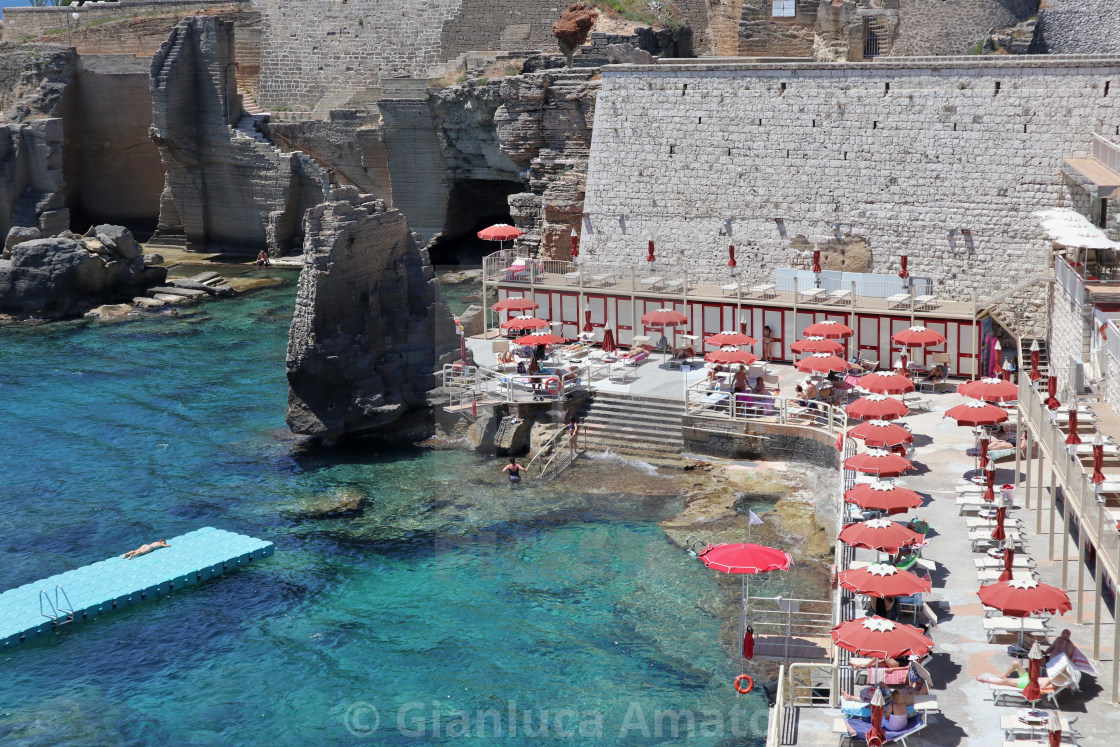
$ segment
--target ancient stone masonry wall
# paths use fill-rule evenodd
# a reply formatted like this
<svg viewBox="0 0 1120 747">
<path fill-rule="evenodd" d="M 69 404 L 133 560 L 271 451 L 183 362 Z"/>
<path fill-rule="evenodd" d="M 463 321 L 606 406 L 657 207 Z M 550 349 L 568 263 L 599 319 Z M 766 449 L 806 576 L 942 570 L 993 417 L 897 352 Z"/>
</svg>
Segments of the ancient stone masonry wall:
<svg viewBox="0 0 1120 747">
<path fill-rule="evenodd" d="M 1084 347 L 1087 339 L 1084 313 L 1082 309 L 1059 283 L 1054 283 L 1049 308 L 1049 318 L 1048 357 L 1051 373 L 1058 381 L 1059 398 L 1065 401 L 1064 393 L 1070 382 L 1071 362 L 1075 359 L 1084 360 Z"/>
<path fill-rule="evenodd" d="M 1115 0 L 1047 0 L 1046 6 L 1039 12 L 1039 27 L 1035 48 L 1031 51 L 1055 54 L 1120 54 L 1120 3 Z"/>
<path fill-rule="evenodd" d="M 283 153 L 245 133 L 231 129 L 241 118 L 241 102 L 236 90 L 236 70 L 233 55 L 232 25 L 214 17 L 192 17 L 179 24 L 152 62 L 153 136 L 167 171 L 157 238 L 165 240 L 177 232 L 185 237 L 188 248 L 255 250 L 266 248 L 281 253 L 298 242 L 303 211 L 323 199 L 320 170 L 300 153 Z"/>
<path fill-rule="evenodd" d="M 890 54 L 897 56 L 941 55 L 956 55 L 969 53 L 980 42 L 986 38 L 990 30 L 1011 27 L 1038 13 L 1038 0 L 915 0 L 899 0 L 899 21 L 897 33 Z M 1085 49 L 1068 51 L 1097 51 Z"/>
<path fill-rule="evenodd" d="M 799 0 L 795 5 L 795 17 L 774 18 L 772 0 L 749 0 L 743 3 L 739 31 L 738 55 L 747 56 L 793 56 L 806 57 L 810 55 L 814 41 L 814 27 L 816 22 L 819 0 Z"/>
<path fill-rule="evenodd" d="M 1053 279 L 1052 273 L 1047 270 L 1014 288 L 1003 287 L 996 290 L 997 294 L 1004 293 L 1003 297 L 991 306 L 993 314 L 1012 335 L 1023 338 L 1045 338 L 1048 326 L 1047 318 L 1050 299 L 1050 285 Z"/>
<path fill-rule="evenodd" d="M 111 20 L 154 14 L 186 14 L 231 4 L 229 0 L 121 0 L 117 2 L 100 4 L 88 3 L 63 8 L 58 6 L 28 7 L 8 7 L 3 9 L 2 42 L 18 42 L 61 29 L 65 31 L 68 20 L 72 30 L 80 30 L 92 24 L 101 24 Z M 74 13 L 80 15 L 77 20 L 66 17 Z"/>
<path fill-rule="evenodd" d="M 435 369 L 458 356 L 458 346 L 450 310 L 442 299 L 427 256 L 401 214 L 370 195 L 360 195 L 351 187 L 336 189 L 337 201 L 321 204 L 306 214 L 304 258 L 288 348 L 287 367 L 290 388 L 287 421 L 295 433 L 332 438 L 384 428 L 396 422 L 408 409 L 427 407 L 427 393 L 436 386 Z"/>
<path fill-rule="evenodd" d="M 873 272 L 897 272 L 898 254 L 908 254 L 911 274 L 936 278 L 938 294 L 965 300 L 976 290 L 984 300 L 993 288 L 1013 286 L 1047 266 L 1049 247 L 1031 211 L 1058 205 L 1063 196 L 1060 168 L 1064 158 L 1086 156 L 1090 133 L 1120 127 L 1120 98 L 1104 95 L 1106 81 L 1120 81 L 1120 58 L 1084 59 L 993 57 L 851 64 L 678 64 L 606 67 L 598 99 L 587 186 L 583 248 L 590 259 L 642 265 L 650 238 L 656 241 L 657 257 L 713 280 L 726 277 L 727 244 L 737 245 L 740 266 L 752 282 L 770 278 L 778 267 L 807 266 L 809 251 L 839 234 L 867 242 Z"/>
</svg>

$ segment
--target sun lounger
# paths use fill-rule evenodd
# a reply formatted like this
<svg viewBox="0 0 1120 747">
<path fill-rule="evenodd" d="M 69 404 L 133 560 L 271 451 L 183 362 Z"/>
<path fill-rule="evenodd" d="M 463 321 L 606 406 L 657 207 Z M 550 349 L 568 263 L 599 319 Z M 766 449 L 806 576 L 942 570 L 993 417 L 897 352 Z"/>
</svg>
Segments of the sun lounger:
<svg viewBox="0 0 1120 747">
<path fill-rule="evenodd" d="M 631 383 L 637 379 L 637 371 L 635 367 L 625 367 L 617 368 L 612 367 L 608 374 L 608 380 L 610 383 L 623 384 L 627 384 Z"/>
<path fill-rule="evenodd" d="M 929 310 L 936 309 L 939 305 L 935 296 L 926 294 L 915 297 L 915 308 L 921 310 Z"/>
<path fill-rule="evenodd" d="M 993 642 L 996 637 L 1010 635 L 1021 636 L 1025 634 L 1043 638 L 1047 638 L 1048 632 L 1047 621 L 1040 618 L 1024 618 L 1005 616 L 995 616 L 983 618 L 983 625 L 989 643 Z"/>
<path fill-rule="evenodd" d="M 1020 707 L 1027 702 L 1023 697 L 1021 689 L 1014 686 L 996 685 L 988 683 L 987 685 L 992 696 L 992 700 L 995 705 L 1007 705 Z M 1041 692 L 1043 700 L 1048 699 L 1057 708 L 1057 696 L 1066 691 L 1074 689 L 1068 684 L 1055 687 L 1043 688 Z"/>
<path fill-rule="evenodd" d="M 915 695 L 913 706 L 916 711 L 921 714 L 926 714 L 935 712 L 940 713 L 940 708 L 935 695 Z"/>
<path fill-rule="evenodd" d="M 1002 569 L 979 569 L 977 573 L 978 580 L 983 583 L 989 583 L 998 581 L 1003 572 Z M 1012 578 L 1016 580 L 1032 580 L 1036 579 L 1036 575 L 1032 570 L 1023 568 L 1012 568 Z"/>
<path fill-rule="evenodd" d="M 969 530 L 978 529 L 988 529 L 990 532 L 995 526 L 995 522 L 994 518 L 978 517 L 970 517 L 966 519 L 966 525 Z M 1019 525 L 1021 524 L 1020 520 L 1009 515 L 1005 521 L 1005 528 L 1008 528 L 1009 522 Z"/>
<path fill-rule="evenodd" d="M 1002 558 L 997 558 L 986 555 L 974 558 L 974 567 L 978 570 L 982 570 L 996 568 L 1001 569 L 1005 566 Z M 1036 562 L 1033 558 L 1024 555 L 1020 553 L 1016 553 L 1012 563 L 1013 569 L 1018 568 L 1035 568 Z"/>
<path fill-rule="evenodd" d="M 1033 741 L 1041 737 L 1048 738 L 1047 720 L 1042 720 L 1032 723 L 1027 723 L 1022 720 L 1021 714 L 1001 715 L 1000 720 L 1001 729 L 1004 733 L 1005 745 L 1016 747 L 1033 744 L 1049 744 L 1049 742 Z M 1076 744 L 1079 735 L 1074 727 L 1077 718 L 1069 718 L 1059 714 L 1059 723 L 1062 733 L 1062 738 Z"/>
<path fill-rule="evenodd" d="M 821 288 L 808 288 L 799 290 L 800 301 L 817 302 L 826 296 L 826 290 Z"/>
<path fill-rule="evenodd" d="M 645 290 L 656 291 L 661 289 L 664 283 L 664 278 L 660 277 L 646 277 L 640 279 L 639 282 L 640 286 Z"/>
<path fill-rule="evenodd" d="M 721 285 L 721 292 L 723 296 L 728 297 L 728 296 L 733 297 L 738 295 L 739 289 L 740 286 L 736 283 Z"/>
<path fill-rule="evenodd" d="M 662 290 L 667 293 L 678 293 L 685 290 L 685 283 L 684 279 L 672 279 L 664 283 Z"/>
<path fill-rule="evenodd" d="M 887 298 L 887 302 L 888 308 L 904 308 L 909 306 L 910 302 L 910 295 L 907 293 L 900 293 L 892 295 Z"/>
<path fill-rule="evenodd" d="M 922 398 L 918 393 L 903 395 L 902 399 L 903 403 L 907 405 L 911 411 L 930 411 L 930 400 Z"/>
<path fill-rule="evenodd" d="M 749 290 L 750 295 L 762 298 L 771 298 L 776 296 L 776 285 L 772 283 L 753 285 Z"/>
<path fill-rule="evenodd" d="M 837 719 L 834 723 L 834 732 L 840 733 L 842 744 L 844 736 L 848 736 L 851 742 L 865 742 L 867 733 L 871 726 L 870 722 L 856 719 Z M 914 734 L 926 727 L 926 717 L 920 714 L 910 718 L 905 729 L 899 731 L 885 730 L 885 744 L 896 742 L 908 747 L 907 739 Z M 848 734 L 848 728 L 849 724 L 856 733 L 855 737 Z"/>
<path fill-rule="evenodd" d="M 589 276 L 589 280 L 591 285 L 603 287 L 615 285 L 617 281 L 613 274 L 597 274 Z"/>
<path fill-rule="evenodd" d="M 578 270 L 573 272 L 566 273 L 563 275 L 566 285 L 578 285 L 580 278 L 581 274 Z"/>
<path fill-rule="evenodd" d="M 828 295 L 830 301 L 837 304 L 850 304 L 852 300 L 851 291 L 847 289 L 841 289 L 830 292 Z"/>
</svg>

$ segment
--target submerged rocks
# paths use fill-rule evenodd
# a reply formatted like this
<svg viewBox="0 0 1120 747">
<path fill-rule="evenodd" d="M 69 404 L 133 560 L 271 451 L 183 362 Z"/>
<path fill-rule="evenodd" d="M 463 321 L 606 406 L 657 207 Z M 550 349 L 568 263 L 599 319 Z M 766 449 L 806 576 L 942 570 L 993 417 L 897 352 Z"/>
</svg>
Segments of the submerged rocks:
<svg viewBox="0 0 1120 747">
<path fill-rule="evenodd" d="M 421 248 L 402 215 L 371 195 L 360 195 L 355 188 L 336 188 L 337 201 L 320 204 L 306 213 L 304 259 L 287 354 L 289 393 L 287 423 L 295 433 L 333 439 L 360 432 L 387 431 L 409 410 L 429 407 L 428 393 L 436 387 L 435 369 L 458 356 L 458 343 L 450 311 L 442 299 L 426 251 Z"/>
</svg>

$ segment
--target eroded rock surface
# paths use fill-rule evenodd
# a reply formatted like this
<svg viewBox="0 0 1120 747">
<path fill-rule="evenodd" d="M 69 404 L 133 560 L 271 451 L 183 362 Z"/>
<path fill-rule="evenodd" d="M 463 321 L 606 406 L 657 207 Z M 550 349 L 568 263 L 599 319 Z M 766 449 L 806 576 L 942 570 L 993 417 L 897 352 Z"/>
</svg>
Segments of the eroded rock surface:
<svg viewBox="0 0 1120 747">
<path fill-rule="evenodd" d="M 355 188 L 338 188 L 333 201 L 318 205 L 305 216 L 305 264 L 301 274 L 287 357 L 287 371 L 290 390 L 286 422 L 295 433 L 333 439 L 360 432 L 385 431 L 409 410 L 428 407 L 427 395 L 436 385 L 435 369 L 459 355 L 453 321 L 427 257 L 402 215 L 371 195 L 360 195 Z"/>
</svg>

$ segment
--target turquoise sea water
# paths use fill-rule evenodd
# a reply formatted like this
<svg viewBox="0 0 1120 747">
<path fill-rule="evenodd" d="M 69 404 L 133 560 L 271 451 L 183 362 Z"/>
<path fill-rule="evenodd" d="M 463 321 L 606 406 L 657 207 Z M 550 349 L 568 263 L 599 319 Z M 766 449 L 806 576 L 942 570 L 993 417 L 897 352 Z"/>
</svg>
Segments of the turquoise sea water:
<svg viewBox="0 0 1120 747">
<path fill-rule="evenodd" d="M 671 479 L 612 462 L 580 466 L 550 487 L 510 490 L 500 481 L 497 461 L 454 450 L 427 450 L 367 441 L 336 450 L 302 450 L 284 427 L 284 355 L 296 275 L 284 287 L 166 317 L 116 324 L 67 323 L 34 328 L 0 328 L 0 502 L 0 591 L 104 558 L 152 540 L 210 525 L 273 540 L 277 555 L 236 574 L 83 624 L 0 655 L 0 743 L 7 745 L 462 744 L 763 743 L 766 704 L 760 693 L 735 698 L 729 682 L 737 671 L 718 641 L 724 583 L 667 541 L 657 522 L 681 508 Z M 307 507 L 339 493 L 359 493 L 369 500 L 364 516 L 310 520 Z"/>
</svg>

